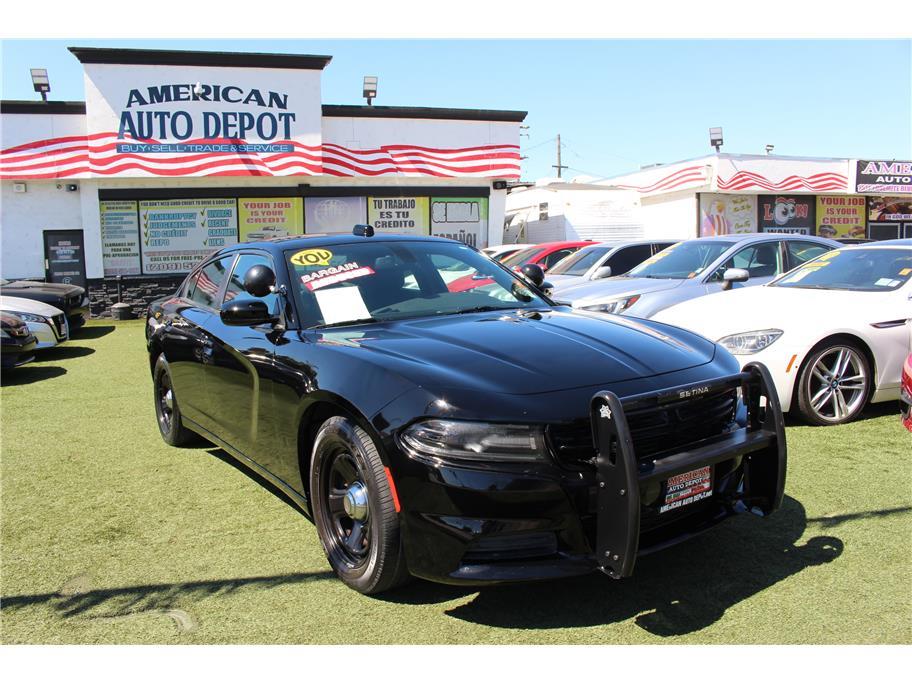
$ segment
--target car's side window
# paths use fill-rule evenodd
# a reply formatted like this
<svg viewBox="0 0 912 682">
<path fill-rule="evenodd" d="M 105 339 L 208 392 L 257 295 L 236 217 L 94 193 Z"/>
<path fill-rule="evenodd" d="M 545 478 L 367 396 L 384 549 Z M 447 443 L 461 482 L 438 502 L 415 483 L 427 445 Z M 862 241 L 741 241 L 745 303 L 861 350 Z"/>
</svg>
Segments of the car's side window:
<svg viewBox="0 0 912 682">
<path fill-rule="evenodd" d="M 257 265 L 265 265 L 275 272 L 275 267 L 271 259 L 266 254 L 247 254 L 239 255 L 228 281 L 223 302 L 248 300 L 255 298 L 247 293 L 244 287 L 244 277 L 251 268 Z M 266 296 L 258 299 L 264 302 L 270 312 L 275 310 L 277 294 L 271 293 Z"/>
<path fill-rule="evenodd" d="M 827 246 L 812 242 L 796 240 L 789 240 L 786 243 L 790 263 L 789 268 L 793 268 L 815 258 L 825 252 L 830 250 Z"/>
<path fill-rule="evenodd" d="M 651 254 L 651 246 L 647 244 L 645 245 L 637 245 L 619 249 L 616 253 L 611 256 L 605 265 L 610 266 L 612 271 L 612 275 L 622 275 L 648 258 Z"/>
<path fill-rule="evenodd" d="M 578 249 L 569 248 L 561 249 L 552 253 L 545 257 L 541 263 L 544 269 L 550 268 L 567 256 L 575 252 Z"/>
<path fill-rule="evenodd" d="M 199 272 L 193 285 L 187 294 L 188 298 L 203 307 L 217 309 L 219 302 L 219 293 L 228 271 L 234 259 L 234 254 L 211 262 L 203 267 Z"/>
<path fill-rule="evenodd" d="M 711 281 L 721 281 L 726 270 L 733 268 L 743 269 L 747 271 L 752 279 L 775 276 L 783 272 L 781 252 L 779 242 L 771 241 L 751 245 L 740 250 L 714 272 Z"/>
</svg>

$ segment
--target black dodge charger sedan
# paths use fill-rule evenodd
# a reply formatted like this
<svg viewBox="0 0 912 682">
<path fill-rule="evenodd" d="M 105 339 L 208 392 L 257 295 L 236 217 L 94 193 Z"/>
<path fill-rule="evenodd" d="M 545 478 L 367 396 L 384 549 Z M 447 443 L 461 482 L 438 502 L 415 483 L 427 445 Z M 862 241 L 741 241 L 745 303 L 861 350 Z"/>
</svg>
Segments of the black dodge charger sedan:
<svg viewBox="0 0 912 682">
<path fill-rule="evenodd" d="M 414 576 L 447 583 L 482 584 L 572 576 L 600 569 L 615 578 L 631 575 L 637 557 L 685 539 L 740 511 L 768 515 L 781 505 L 787 450 L 775 390 L 764 366 L 741 367 L 724 349 L 692 333 L 652 321 L 574 311 L 546 298 L 540 271 L 523 278 L 457 241 L 407 236 L 373 236 L 371 228 L 359 225 L 350 236 L 295 237 L 233 246 L 212 255 L 188 276 L 176 293 L 149 306 L 146 331 L 158 423 L 165 442 L 181 446 L 202 435 L 280 489 L 312 518 L 332 568 L 345 583 L 364 594 L 382 592 Z M 452 291 L 447 282 L 471 274 L 492 282 L 470 290 Z"/>
</svg>

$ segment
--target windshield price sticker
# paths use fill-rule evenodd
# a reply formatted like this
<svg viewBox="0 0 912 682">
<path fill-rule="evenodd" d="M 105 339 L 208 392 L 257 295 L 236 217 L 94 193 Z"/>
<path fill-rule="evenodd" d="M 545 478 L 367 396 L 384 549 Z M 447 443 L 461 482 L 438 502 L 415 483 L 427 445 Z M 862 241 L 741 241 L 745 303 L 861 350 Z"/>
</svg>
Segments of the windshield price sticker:
<svg viewBox="0 0 912 682">
<path fill-rule="evenodd" d="M 660 507 L 659 512 L 663 513 L 712 496 L 711 468 L 707 466 L 698 469 L 671 477 L 667 481 L 664 505 Z"/>
<path fill-rule="evenodd" d="M 375 274 L 375 272 L 370 266 L 359 266 L 357 262 L 348 263 L 323 269 L 309 274 L 301 275 L 301 282 L 311 291 L 312 291 L 353 279 Z"/>
<path fill-rule="evenodd" d="M 333 253 L 326 249 L 308 249 L 297 252 L 290 257 L 291 263 L 298 266 L 315 266 L 319 265 L 328 266 L 331 258 L 333 257 Z"/>
</svg>

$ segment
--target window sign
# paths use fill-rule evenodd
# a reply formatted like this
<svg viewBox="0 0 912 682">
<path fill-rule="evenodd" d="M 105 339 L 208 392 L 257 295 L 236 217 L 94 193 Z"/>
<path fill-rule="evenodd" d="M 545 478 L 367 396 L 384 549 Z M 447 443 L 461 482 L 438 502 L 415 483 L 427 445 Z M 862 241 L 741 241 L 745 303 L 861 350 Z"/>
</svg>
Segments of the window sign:
<svg viewBox="0 0 912 682">
<path fill-rule="evenodd" d="M 351 233 L 353 226 L 359 224 L 363 224 L 366 219 L 366 198 L 362 196 L 347 196 L 343 197 L 306 197 L 304 201 L 305 231 L 310 234 Z"/>
<path fill-rule="evenodd" d="M 237 243 L 238 228 L 237 217 L 237 203 L 235 199 L 176 199 L 178 200 L 139 201 L 140 232 L 142 253 L 142 269 L 145 274 L 188 273 L 193 266 L 213 251 Z"/>
<path fill-rule="evenodd" d="M 431 198 L 431 232 L 435 236 L 458 240 L 476 248 L 483 248 L 487 243 L 488 200 L 484 198 L 448 198 Z"/>
<path fill-rule="evenodd" d="M 377 234 L 405 234 L 427 236 L 429 232 L 429 201 L 427 197 L 368 197 L 368 223 L 373 226 Z"/>
<path fill-rule="evenodd" d="M 303 233 L 302 201 L 300 197 L 274 198 L 245 198 L 238 198 L 238 222 L 240 234 L 240 241 L 259 241 L 271 238 Z"/>
<path fill-rule="evenodd" d="M 106 277 L 121 275 L 141 275 L 140 266 L 138 207 L 136 201 L 100 201 L 100 224 L 102 244 L 103 270 Z"/>
<path fill-rule="evenodd" d="M 816 226 L 818 236 L 835 239 L 865 237 L 865 210 L 866 198 L 857 196 L 817 196 Z"/>
</svg>

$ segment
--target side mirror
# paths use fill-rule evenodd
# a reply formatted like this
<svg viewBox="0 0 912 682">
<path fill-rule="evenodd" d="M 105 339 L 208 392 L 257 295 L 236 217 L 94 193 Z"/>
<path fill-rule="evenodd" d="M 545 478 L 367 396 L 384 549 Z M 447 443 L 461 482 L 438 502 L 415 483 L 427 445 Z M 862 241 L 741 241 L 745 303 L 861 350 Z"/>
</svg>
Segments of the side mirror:
<svg viewBox="0 0 912 682">
<path fill-rule="evenodd" d="M 722 289 L 727 290 L 731 289 L 733 284 L 737 282 L 745 282 L 749 280 L 749 273 L 747 270 L 739 268 L 729 268 L 724 272 Z"/>
<path fill-rule="evenodd" d="M 542 288 L 542 284 L 544 281 L 544 271 L 541 266 L 534 264 L 525 264 L 520 269 L 520 273 L 533 284 L 538 288 Z"/>
<path fill-rule="evenodd" d="M 612 270 L 610 266 L 602 266 L 597 269 L 593 276 L 593 279 L 598 279 L 607 278 L 612 275 Z"/>
<path fill-rule="evenodd" d="M 265 302 L 254 299 L 245 299 L 240 301 L 226 303 L 220 311 L 220 316 L 223 323 L 232 326 L 255 326 L 265 324 L 273 324 L 278 320 L 269 310 Z M 266 266 L 253 266 L 257 268 Z"/>
<path fill-rule="evenodd" d="M 276 281 L 275 273 L 266 265 L 255 265 L 248 270 L 244 276 L 244 289 L 250 295 L 259 298 L 265 297 L 271 293 Z"/>
</svg>

